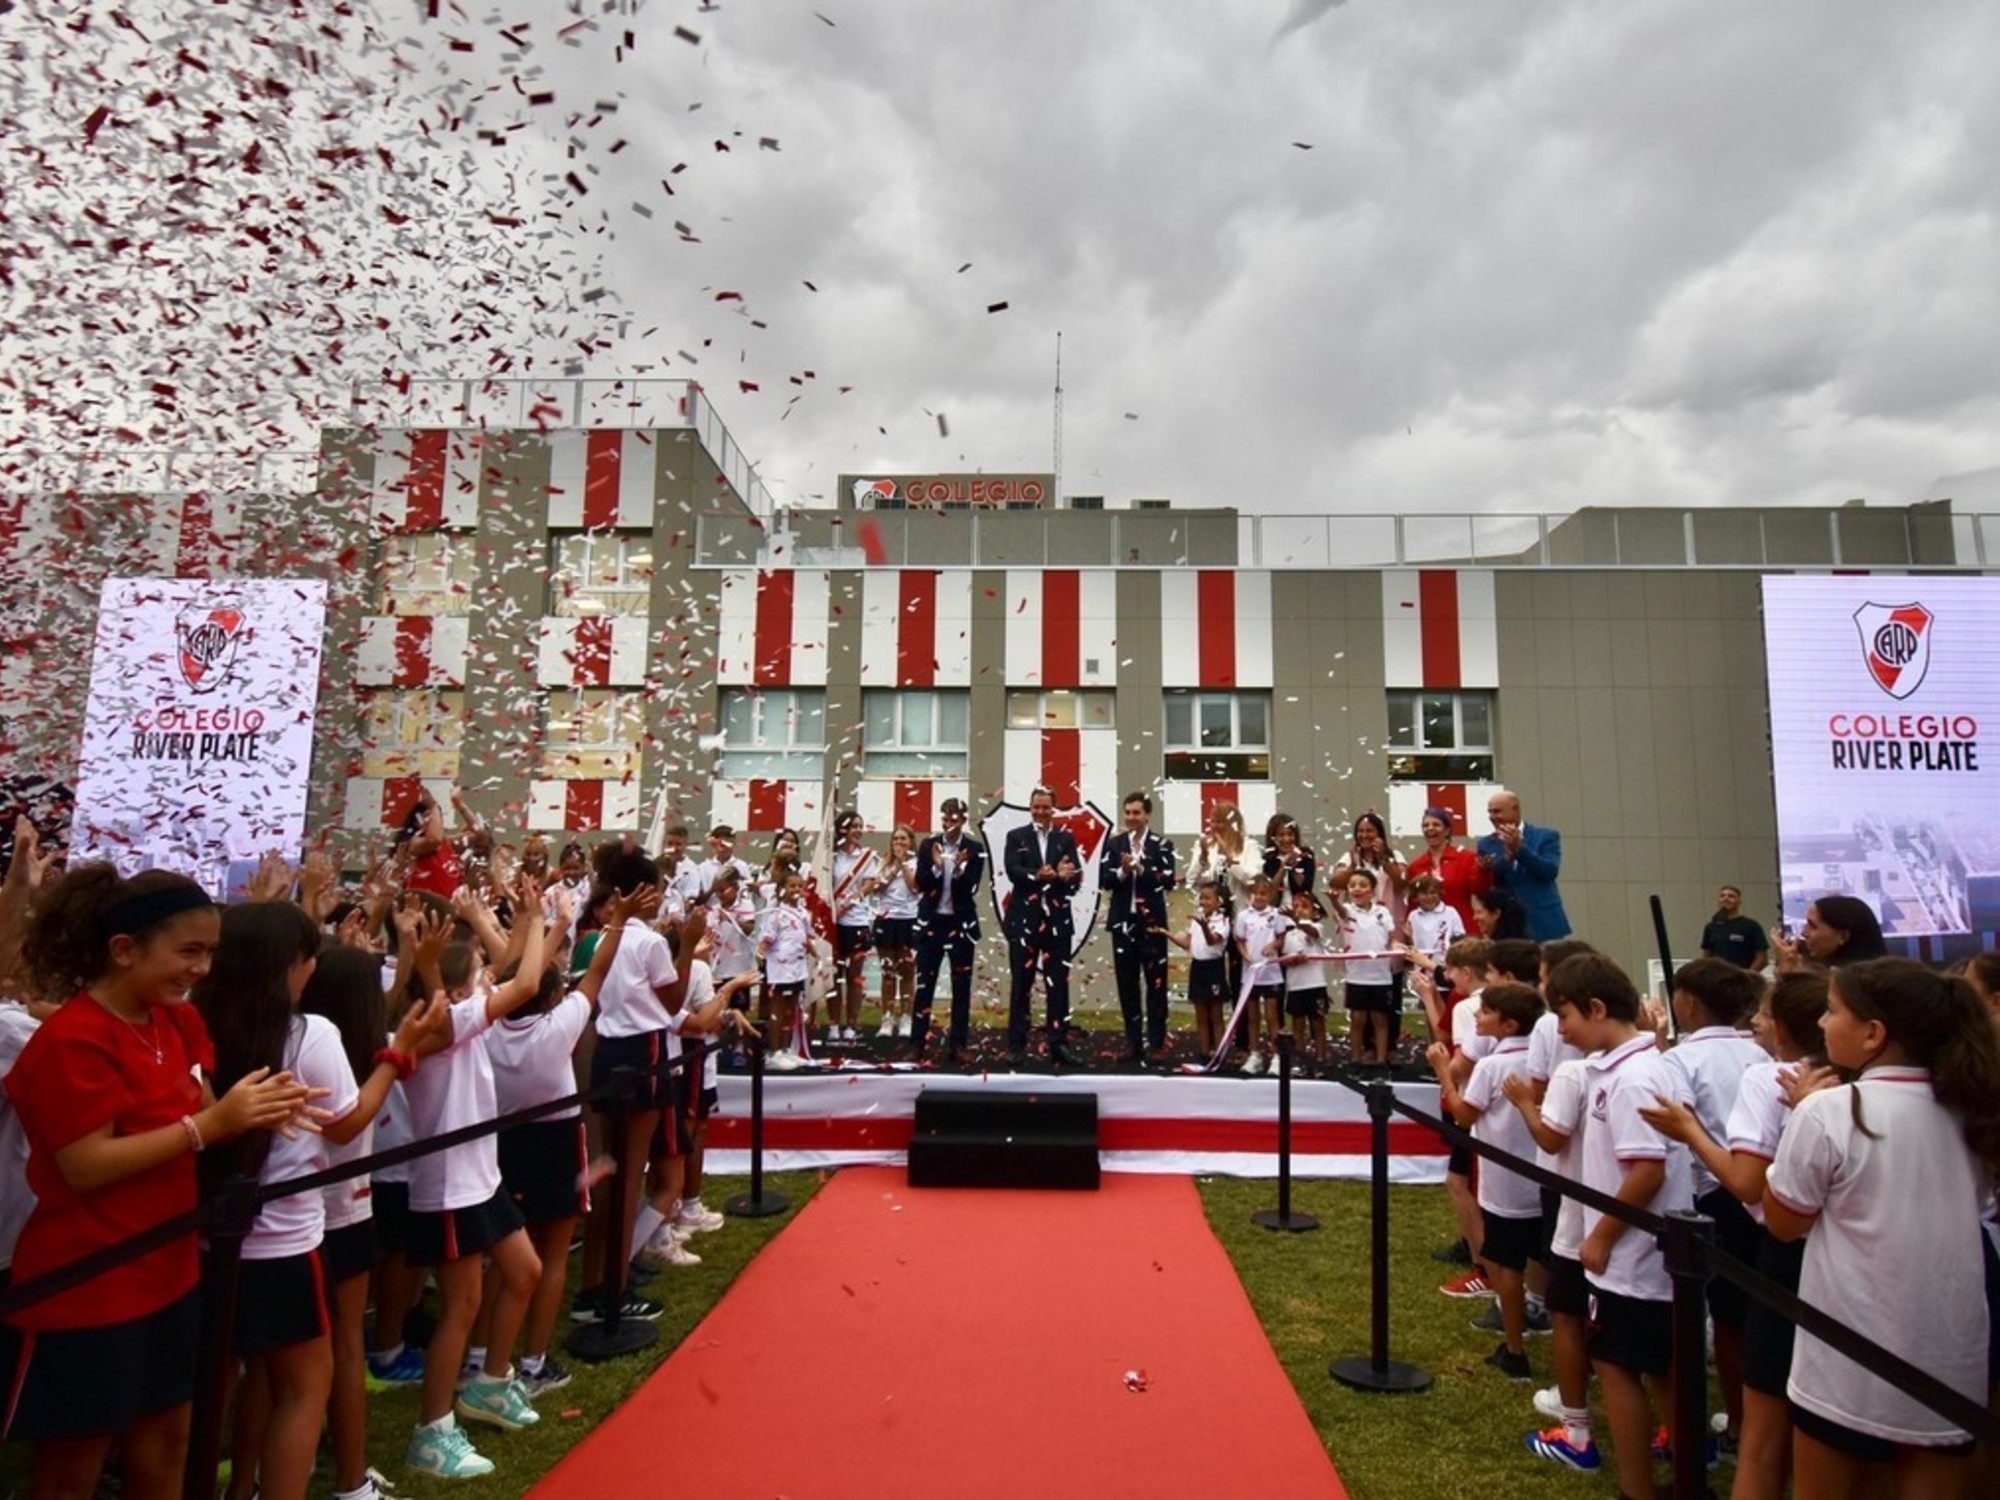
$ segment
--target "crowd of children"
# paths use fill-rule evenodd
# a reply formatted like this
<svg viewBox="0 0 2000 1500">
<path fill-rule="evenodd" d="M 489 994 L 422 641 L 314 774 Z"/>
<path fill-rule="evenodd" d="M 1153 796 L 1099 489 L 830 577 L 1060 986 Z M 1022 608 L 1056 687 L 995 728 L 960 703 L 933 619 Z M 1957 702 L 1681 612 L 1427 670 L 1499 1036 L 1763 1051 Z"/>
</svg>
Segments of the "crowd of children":
<svg viewBox="0 0 2000 1500">
<path fill-rule="evenodd" d="M 186 878 L 85 863 L 59 875 L 24 822 L 0 895 L 0 1153 L 18 1165 L 0 1185 L 0 1287 L 34 1281 L 194 1208 L 202 1179 L 243 1173 L 272 1184 L 558 1100 L 628 1069 L 640 1080 L 625 1142 L 575 1107 L 262 1208 L 244 1248 L 230 1447 L 230 1497 L 303 1497 L 324 1431 L 338 1500 L 379 1495 L 365 1427 L 370 1382 L 419 1386 L 419 1419 L 401 1454 L 407 1469 L 453 1479 L 494 1472 L 463 1424 L 514 1432 L 541 1420 L 534 1401 L 569 1380 L 552 1349 L 561 1324 L 606 1317 L 625 1262 L 651 1271 L 699 1264 L 693 1238 L 723 1223 L 701 1200 L 702 1137 L 715 1102 L 715 1046 L 751 1040 L 747 990 L 762 979 L 768 1066 L 784 1072 L 810 1056 L 814 961 L 830 949 L 829 1040 L 852 1037 L 864 955 L 882 953 L 884 1030 L 908 1013 L 915 899 L 909 829 L 873 855 L 844 819 L 824 900 L 787 834 L 762 871 L 735 857 L 727 828 L 698 862 L 675 827 L 658 862 L 627 841 L 505 860 L 455 848 L 428 806 L 354 900 L 341 900 L 324 859 L 263 871 L 252 899 L 223 908 Z M 2000 1282 L 1990 1182 L 2000 1162 L 2000 1050 L 1991 1006 L 2000 958 L 1986 954 L 1952 977 L 1891 957 L 1762 977 L 1717 958 L 1682 966 L 1661 1009 L 1587 942 L 1470 936 L 1434 874 L 1408 875 L 1360 839 L 1322 903 L 1293 830 L 1272 873 L 1197 886 L 1194 915 L 1168 938 L 1186 951 L 1198 1045 L 1221 1058 L 1240 1027 L 1251 1073 L 1266 1071 L 1282 1028 L 1305 1057 L 1326 1058 L 1329 990 L 1344 982 L 1354 1062 L 1387 1062 L 1403 974 L 1428 1018 L 1442 1110 L 1482 1143 L 1649 1214 L 1696 1207 L 1715 1222 L 1718 1247 L 1985 1405 L 2000 1358 L 1988 1288 Z M 1613 1464 L 1622 1494 L 1647 1496 L 1671 1414 L 1670 1284 L 1658 1243 L 1643 1230 L 1459 1147 L 1446 1179 L 1469 1265 L 1440 1290 L 1493 1303 L 1473 1323 L 1500 1336 L 1485 1363 L 1512 1381 L 1534 1378 L 1532 1334 L 1549 1333 L 1551 1385 L 1534 1393 L 1530 1454 L 1584 1472 Z M 179 1490 L 199 1332 L 200 1256 L 192 1232 L 0 1320 L 5 1436 L 32 1440 L 34 1495 L 88 1496 L 113 1453 L 133 1499 Z M 1972 1494 L 1976 1461 L 1968 1435 L 1717 1276 L 1708 1303 L 1736 1500 L 1871 1493 Z M 618 1148 L 635 1160 L 613 1245 L 606 1164 Z M 412 1313 L 429 1276 L 438 1310 L 421 1339 Z M 660 1304 L 625 1290 L 618 1314 L 657 1318 Z M 583 1226 L 581 1287 L 567 1284 L 572 1237 Z"/>
<path fill-rule="evenodd" d="M 607 1143 L 575 1106 L 320 1189 L 274 1196 L 260 1208 L 244 1245 L 234 1328 L 228 1495 L 283 1500 L 304 1496 L 325 1434 L 339 1500 L 370 1500 L 387 1489 L 366 1439 L 370 1385 L 418 1386 L 418 1421 L 400 1456 L 406 1469 L 452 1479 L 494 1472 L 466 1429 L 519 1431 L 540 1421 L 535 1400 L 571 1378 L 552 1352 L 560 1326 L 606 1316 L 605 1269 L 614 1253 L 642 1271 L 699 1263 L 687 1241 L 724 1223 L 700 1201 L 700 1147 L 715 1100 L 714 1053 L 694 1040 L 747 1028 L 741 1010 L 757 969 L 739 871 L 724 857 L 696 885 L 623 843 L 549 870 L 546 860 L 442 862 L 435 810 L 424 808 L 355 900 L 342 900 L 321 857 L 295 872 L 271 861 L 245 900 L 223 907 L 186 877 L 86 863 L 59 874 L 23 820 L 0 898 L 1 1149 L 17 1166 L 0 1184 L 0 1289 L 20 1287 L 195 1209 L 203 1182 L 244 1175 L 269 1186 L 563 1099 L 628 1067 L 639 1076 L 624 1245 L 608 1244 Z M 0 1324 L 5 1437 L 32 1443 L 30 1494 L 88 1497 L 114 1457 L 128 1497 L 179 1494 L 201 1325 L 200 1252 L 192 1229 L 79 1285 L 11 1310 Z M 578 1223 L 587 1223 L 584 1287 L 571 1298 L 567 1269 Z M 621 1315 L 657 1319 L 661 1304 L 625 1292 Z M 414 1314 L 427 1277 L 436 1286 L 435 1316 Z"/>
<path fill-rule="evenodd" d="M 1445 1113 L 1477 1140 L 1650 1215 L 1696 1209 L 1714 1222 L 1717 1248 L 1985 1407 L 2000 1390 L 2000 1343 L 1994 1339 L 2000 1271 L 1992 1185 L 2000 1159 L 2000 1014 L 1992 1006 L 2000 958 L 1989 953 L 1947 976 L 1909 959 L 1879 957 L 1766 979 L 1718 957 L 1695 960 L 1674 972 L 1668 1006 L 1645 1003 L 1620 967 L 1575 938 L 1541 945 L 1460 938 L 1445 950 L 1443 985 L 1422 973 L 1414 981 L 1437 1037 L 1428 1050 Z M 1451 1190 L 1472 1265 L 1439 1289 L 1449 1296 L 1495 1300 L 1474 1325 L 1502 1334 L 1486 1364 L 1515 1381 L 1534 1378 L 1527 1332 L 1550 1332 L 1552 1385 L 1533 1394 L 1534 1411 L 1553 1422 L 1526 1435 L 1533 1455 L 1587 1473 L 1611 1465 L 1624 1496 L 1653 1495 L 1655 1459 L 1672 1456 L 1672 1286 L 1657 1238 L 1464 1148 L 1451 1160 Z M 1732 1456 L 1734 1500 L 1857 1495 L 1946 1496 L 1977 1494 L 1992 1477 L 1969 1435 L 1718 1275 L 1707 1286 L 1713 1357 L 1723 1400 L 1711 1457 Z"/>
</svg>

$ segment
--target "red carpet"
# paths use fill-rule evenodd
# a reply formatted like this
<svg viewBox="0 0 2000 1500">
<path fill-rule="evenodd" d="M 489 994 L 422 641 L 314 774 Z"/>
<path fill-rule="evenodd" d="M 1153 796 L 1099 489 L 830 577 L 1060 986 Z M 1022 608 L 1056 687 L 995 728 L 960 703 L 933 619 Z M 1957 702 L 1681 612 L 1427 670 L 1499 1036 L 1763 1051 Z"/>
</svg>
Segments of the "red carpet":
<svg viewBox="0 0 2000 1500">
<path fill-rule="evenodd" d="M 529 1492 L 538 1500 L 684 1494 L 715 1500 L 1041 1500 L 1256 1496 L 1344 1496 L 1333 1467 L 1269 1346 L 1226 1256 L 1209 1231 L 1190 1179 L 1107 1174 L 1100 1192 L 912 1189 L 897 1168 L 847 1168 L 836 1175 L 753 1264 L 651 1380 Z M 1144 1390 L 1129 1389 L 1128 1372 L 1143 1373 Z"/>
</svg>

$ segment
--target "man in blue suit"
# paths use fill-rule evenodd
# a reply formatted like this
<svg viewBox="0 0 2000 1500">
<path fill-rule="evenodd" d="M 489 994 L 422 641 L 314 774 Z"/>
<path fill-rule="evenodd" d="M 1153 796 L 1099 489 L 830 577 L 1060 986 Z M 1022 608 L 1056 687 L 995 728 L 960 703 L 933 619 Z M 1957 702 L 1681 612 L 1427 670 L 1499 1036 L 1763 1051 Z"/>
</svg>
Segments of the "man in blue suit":
<svg viewBox="0 0 2000 1500">
<path fill-rule="evenodd" d="M 1099 861 L 1099 888 L 1110 892 L 1109 928 L 1113 946 L 1115 974 L 1126 1039 L 1125 1062 L 1143 1061 L 1147 1048 L 1156 1054 L 1164 1050 L 1168 1013 L 1167 981 L 1166 892 L 1175 884 L 1175 856 L 1171 844 L 1150 832 L 1151 797 L 1142 791 L 1129 792 L 1122 805 L 1124 831 L 1107 840 Z M 1145 1027 L 1143 1045 L 1141 1027 L 1142 991 Z"/>
<path fill-rule="evenodd" d="M 1064 1039 L 1069 1015 L 1069 983 L 1074 925 L 1070 901 L 1082 882 L 1080 855 L 1074 834 L 1053 824 L 1054 796 L 1050 789 L 1037 786 L 1030 798 L 1030 822 L 1007 833 L 1002 858 L 1012 887 L 1004 922 L 1009 943 L 1011 978 L 1008 1037 L 1010 1051 L 1018 1059 L 1026 1050 L 1031 995 L 1037 972 L 1045 983 L 1049 1061 L 1065 1063 Z"/>
<path fill-rule="evenodd" d="M 1488 815 L 1494 831 L 1477 842 L 1479 864 L 1490 873 L 1493 888 L 1510 893 L 1524 908 L 1529 938 L 1541 943 L 1566 936 L 1572 931 L 1557 884 L 1561 861 L 1561 840 L 1557 830 L 1524 824 L 1519 796 L 1503 788 L 1489 796 Z"/>
<path fill-rule="evenodd" d="M 951 964 L 952 1000 L 948 1041 L 955 1061 L 962 1061 L 968 1044 L 969 1014 L 974 959 L 981 934 L 977 911 L 977 891 L 984 871 L 985 853 L 980 843 L 966 835 L 967 806 L 961 799 L 947 798 L 939 809 L 944 831 L 926 838 L 915 855 L 918 894 L 916 988 L 912 1012 L 912 1040 L 918 1056 L 924 1055 L 939 970 L 948 956 Z"/>
</svg>

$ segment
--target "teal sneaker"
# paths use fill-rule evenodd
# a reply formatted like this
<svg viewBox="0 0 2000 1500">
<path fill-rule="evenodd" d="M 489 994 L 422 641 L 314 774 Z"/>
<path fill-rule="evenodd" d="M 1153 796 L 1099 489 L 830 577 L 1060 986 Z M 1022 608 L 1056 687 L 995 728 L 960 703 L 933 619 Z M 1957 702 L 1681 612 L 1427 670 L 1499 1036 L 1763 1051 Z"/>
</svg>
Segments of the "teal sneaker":
<svg viewBox="0 0 2000 1500">
<path fill-rule="evenodd" d="M 455 1424 L 447 1428 L 423 1427 L 413 1432 L 405 1456 L 406 1466 L 416 1471 L 447 1479 L 475 1478 L 491 1475 L 495 1466 L 475 1450 L 465 1432 Z"/>
<path fill-rule="evenodd" d="M 464 1420 L 481 1422 L 508 1431 L 514 1431 L 535 1425 L 541 1419 L 516 1378 L 496 1379 L 482 1375 L 469 1382 L 457 1399 L 455 1411 Z"/>
</svg>

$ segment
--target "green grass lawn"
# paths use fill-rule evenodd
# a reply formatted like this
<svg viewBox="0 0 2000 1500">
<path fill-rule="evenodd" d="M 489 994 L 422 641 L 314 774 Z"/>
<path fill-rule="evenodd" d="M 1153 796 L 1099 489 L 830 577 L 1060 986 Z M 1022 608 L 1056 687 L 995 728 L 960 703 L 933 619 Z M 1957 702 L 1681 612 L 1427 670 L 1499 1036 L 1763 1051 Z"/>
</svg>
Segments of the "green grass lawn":
<svg viewBox="0 0 2000 1500">
<path fill-rule="evenodd" d="M 1333 1360 L 1370 1353 L 1369 1189 L 1366 1183 L 1294 1183 L 1292 1210 L 1317 1216 L 1322 1228 L 1308 1233 L 1275 1233 L 1252 1224 L 1252 1212 L 1276 1206 L 1276 1183 L 1217 1178 L 1199 1182 L 1211 1226 L 1232 1259 L 1267 1334 L 1354 1500 L 1526 1500 L 1618 1494 L 1608 1442 L 1600 1430 L 1605 1468 L 1590 1477 L 1530 1457 L 1521 1440 L 1533 1427 L 1546 1426 L 1529 1404 L 1535 1386 L 1552 1384 L 1548 1338 L 1529 1337 L 1526 1347 L 1537 1377 L 1533 1385 L 1513 1382 L 1482 1365 L 1499 1338 L 1467 1326 L 1486 1304 L 1444 1298 L 1435 1288 L 1456 1270 L 1432 1260 L 1430 1252 L 1457 1237 L 1444 1191 L 1430 1186 L 1391 1189 L 1390 1359 L 1420 1365 L 1435 1378 L 1428 1392 L 1404 1395 L 1363 1394 L 1341 1385 L 1327 1374 Z"/>
<path fill-rule="evenodd" d="M 1540 1422 L 1529 1404 L 1533 1386 L 1509 1381 L 1481 1364 L 1498 1338 L 1466 1326 L 1485 1304 L 1442 1298 L 1434 1288 L 1451 1271 L 1429 1255 L 1455 1235 L 1442 1188 L 1404 1187 L 1391 1190 L 1391 1358 L 1424 1366 L 1435 1380 L 1423 1394 L 1384 1396 L 1349 1391 L 1327 1375 L 1332 1360 L 1369 1354 L 1368 1185 L 1361 1183 L 1295 1182 L 1293 1209 L 1318 1217 L 1322 1229 L 1304 1234 L 1275 1233 L 1253 1225 L 1251 1213 L 1276 1205 L 1276 1182 L 1215 1178 L 1198 1183 L 1211 1227 L 1234 1263 L 1267 1335 L 1355 1500 L 1504 1500 L 1616 1495 L 1610 1464 L 1598 1476 L 1582 1476 L 1529 1457 L 1521 1437 Z M 522 1495 L 664 1360 L 825 1179 L 819 1172 L 774 1173 L 766 1180 L 793 1205 L 785 1216 L 732 1221 L 720 1232 L 696 1238 L 702 1266 L 660 1273 L 642 1290 L 667 1305 L 654 1346 L 596 1367 L 558 1354 L 576 1372 L 572 1385 L 541 1398 L 542 1423 L 521 1434 L 473 1428 L 478 1447 L 498 1468 L 487 1481 L 454 1484 L 410 1474 L 400 1462 L 418 1408 L 415 1388 L 388 1390 L 370 1396 L 371 1459 L 407 1497 L 439 1497 L 456 1492 L 494 1497 Z M 8 1443 L 0 1455 L 0 1493 L 21 1490 L 25 1477 L 25 1445 Z M 744 1179 L 711 1178 L 703 1196 L 714 1206 L 745 1189 Z M 1529 1339 L 1538 1385 L 1550 1383 L 1548 1340 Z M 1252 1431 L 1217 1435 L 1225 1443 L 1256 1441 Z"/>
</svg>

